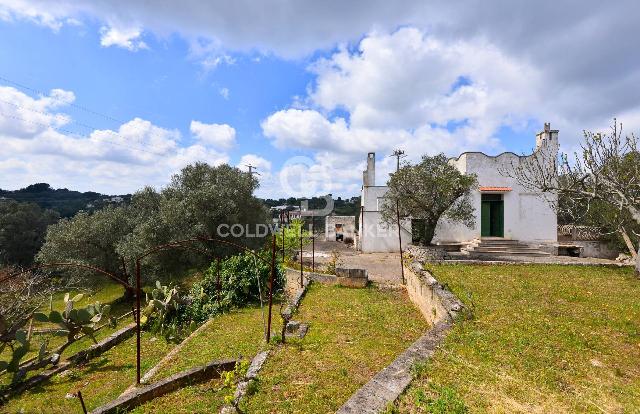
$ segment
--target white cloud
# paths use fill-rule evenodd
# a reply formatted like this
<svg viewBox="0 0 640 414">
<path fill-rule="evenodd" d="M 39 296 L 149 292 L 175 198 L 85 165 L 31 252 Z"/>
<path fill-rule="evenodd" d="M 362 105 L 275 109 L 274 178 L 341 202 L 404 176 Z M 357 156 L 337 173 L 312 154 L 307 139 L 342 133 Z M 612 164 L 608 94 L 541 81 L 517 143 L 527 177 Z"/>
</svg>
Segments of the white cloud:
<svg viewBox="0 0 640 414">
<path fill-rule="evenodd" d="M 399 145 L 416 156 L 425 152 L 444 151 L 452 155 L 460 151 L 477 149 L 494 152 L 513 147 L 510 142 L 499 142 L 494 138 L 504 126 L 517 130 L 549 121 L 560 130 L 561 145 L 570 150 L 581 135 L 581 129 L 603 129 L 616 114 L 629 127 L 640 125 L 637 86 L 640 82 L 640 55 L 636 51 L 640 28 L 635 20 L 640 6 L 633 0 L 605 3 L 592 0 L 583 1 L 577 9 L 571 2 L 506 2 L 497 6 L 475 1 L 411 0 L 398 4 L 384 0 L 324 1 L 284 0 L 259 2 L 240 0 L 234 2 L 190 0 L 154 3 L 117 0 L 0 0 L 0 20 L 26 19 L 56 30 L 71 19 L 95 19 L 108 27 L 113 22 L 158 36 L 177 34 L 188 40 L 192 57 L 202 61 L 206 71 L 235 61 L 231 56 L 238 52 L 296 58 L 338 48 L 338 52 L 312 65 L 310 69 L 317 78 L 308 95 L 295 99 L 289 107 L 268 116 L 262 123 L 264 133 L 280 148 L 305 148 L 315 152 L 313 163 L 330 164 L 320 156 L 327 153 L 327 158 L 352 163 L 360 161 L 364 152 L 375 149 L 380 155 Z M 22 127 L 20 131 L 27 135 L 39 132 Z M 133 41 L 141 41 L 139 36 L 122 36 Z M 48 113 L 45 124 L 56 116 Z M 64 113 L 57 122 L 64 126 Z M 352 185 L 345 176 L 344 186 Z"/>
<path fill-rule="evenodd" d="M 215 165 L 230 161 L 228 155 L 200 143 L 186 147 L 180 145 L 181 135 L 179 131 L 166 129 L 136 117 L 114 129 L 94 130 L 84 137 L 67 133 L 66 128 L 73 129 L 74 121 L 69 115 L 55 111 L 72 102 L 75 98 L 72 92 L 53 89 L 48 96 L 33 98 L 13 88 L 0 87 L 0 140 L 3 144 L 0 148 L 0 188 L 13 189 L 23 187 L 34 182 L 49 182 L 55 187 L 68 187 L 71 182 L 76 189 L 115 193 L 132 192 L 146 185 L 163 185 L 167 183 L 171 175 L 187 164 L 197 161 L 203 161 Z"/>
<path fill-rule="evenodd" d="M 190 129 L 191 133 L 201 142 L 208 145 L 213 145 L 222 148 L 230 148 L 235 144 L 236 132 L 234 128 L 226 124 L 207 124 L 194 120 L 191 122 Z"/>
<path fill-rule="evenodd" d="M 215 70 L 219 66 L 223 64 L 230 65 L 235 64 L 235 60 L 232 56 L 224 54 L 225 55 L 217 55 L 213 54 L 215 55 L 210 55 L 203 58 L 201 62 L 203 69 L 207 72 Z"/>
<path fill-rule="evenodd" d="M 272 165 L 270 161 L 258 155 L 254 154 L 244 154 L 241 158 L 238 164 L 238 168 L 248 171 L 248 165 L 256 167 L 257 171 L 261 173 L 270 173 Z"/>
<path fill-rule="evenodd" d="M 137 51 L 143 49 L 148 49 L 147 44 L 141 39 L 142 33 L 142 29 L 135 27 L 123 28 L 109 27 L 103 26 L 100 30 L 101 38 L 100 40 L 101 46 L 106 47 L 114 46 L 126 49 L 132 51 Z"/>
<path fill-rule="evenodd" d="M 230 92 L 228 88 L 224 87 L 219 89 L 219 94 L 226 100 L 228 100 L 230 95 Z"/>
</svg>

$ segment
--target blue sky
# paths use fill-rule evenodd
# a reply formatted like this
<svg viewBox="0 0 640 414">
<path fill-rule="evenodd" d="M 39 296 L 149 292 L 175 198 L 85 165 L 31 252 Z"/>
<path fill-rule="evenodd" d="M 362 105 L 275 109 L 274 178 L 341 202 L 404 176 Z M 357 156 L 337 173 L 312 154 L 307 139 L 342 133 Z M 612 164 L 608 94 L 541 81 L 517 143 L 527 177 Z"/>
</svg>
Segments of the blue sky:
<svg viewBox="0 0 640 414">
<path fill-rule="evenodd" d="M 105 48 L 100 46 L 99 25 L 88 23 L 81 27 L 65 26 L 57 32 L 41 26 L 18 22 L 2 22 L 0 26 L 0 61 L 12 63 L 3 67 L 0 76 L 36 90 L 45 91 L 57 88 L 73 91 L 76 95 L 75 104 L 107 116 L 100 116 L 74 107 L 64 110 L 77 121 L 98 128 L 117 128 L 120 123 L 106 117 L 124 120 L 141 117 L 163 128 L 180 130 L 189 142 L 189 124 L 193 118 L 208 123 L 224 123 L 232 125 L 236 129 L 238 146 L 229 150 L 232 161 L 238 161 L 245 152 L 259 152 L 276 162 L 301 151 L 276 151 L 261 134 L 260 121 L 273 112 L 290 104 L 295 95 L 303 94 L 312 77 L 306 70 L 310 58 L 287 60 L 256 54 L 232 54 L 233 64 L 221 64 L 214 69 L 205 69 L 199 59 L 190 57 L 189 45 L 177 35 L 160 40 L 150 35 L 145 40 L 150 49 L 134 53 L 122 48 Z M 88 132 L 86 127 L 73 123 L 66 128 L 84 134 Z M 11 83 L 0 80 L 0 84 L 15 87 L 31 95 L 32 91 L 22 89 Z M 229 91 L 226 99 L 220 92 L 225 89 Z"/>
<path fill-rule="evenodd" d="M 425 153 L 456 155 L 464 151 L 525 153 L 532 148 L 535 134 L 547 121 L 560 130 L 560 141 L 566 151 L 574 150 L 582 129 L 605 128 L 615 115 L 632 128 L 640 126 L 639 99 L 632 86 L 640 79 L 637 58 L 624 52 L 633 45 L 629 38 L 632 23 L 620 13 L 634 3 L 605 10 L 587 1 L 580 13 L 559 6 L 516 4 L 501 9 L 507 16 L 488 14 L 480 24 L 476 18 L 487 11 L 472 4 L 452 7 L 439 2 L 408 1 L 402 9 L 380 1 L 321 4 L 313 2 L 238 3 L 185 1 L 183 5 L 161 1 L 151 8 L 144 2 L 0 0 L 0 79 L 0 159 L 0 188 L 16 189 L 37 181 L 60 187 L 116 193 L 132 192 L 146 185 L 161 187 L 183 166 L 194 161 L 258 165 L 262 197 L 315 195 L 330 192 L 347 197 L 358 193 L 363 162 L 368 151 L 378 152 L 380 181 L 394 165 L 387 156 L 394 148 L 404 148 L 412 162 Z M 614 43 L 625 57 L 615 69 L 597 60 Z M 548 31 L 527 30 L 542 15 L 549 20 Z M 590 22 L 616 20 L 618 31 Z"/>
</svg>

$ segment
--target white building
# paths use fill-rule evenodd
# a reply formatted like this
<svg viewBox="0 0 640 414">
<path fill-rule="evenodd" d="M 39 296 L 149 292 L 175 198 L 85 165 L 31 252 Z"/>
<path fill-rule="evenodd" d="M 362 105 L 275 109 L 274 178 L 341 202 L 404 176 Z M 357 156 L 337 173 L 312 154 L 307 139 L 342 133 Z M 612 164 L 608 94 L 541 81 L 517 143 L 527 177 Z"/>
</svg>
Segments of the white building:
<svg viewBox="0 0 640 414">
<path fill-rule="evenodd" d="M 542 245 L 557 245 L 557 215 L 550 205 L 537 194 L 526 191 L 516 180 L 505 173 L 514 166 L 531 159 L 531 156 L 519 156 L 510 152 L 492 156 L 477 152 L 467 152 L 450 161 L 460 172 L 467 174 L 476 174 L 479 186 L 471 195 L 471 201 L 475 208 L 475 224 L 471 229 L 461 224 L 453 224 L 441 219 L 437 227 L 433 243 L 464 243 L 487 237 L 503 238 Z M 380 219 L 380 207 L 387 190 L 387 186 L 375 186 L 375 153 L 369 153 L 363 179 L 359 247 L 365 252 L 398 251 L 398 240 L 397 227 L 391 226 L 387 229 Z M 545 151 L 544 157 L 538 158 L 555 162 L 559 147 L 557 130 L 551 130 L 549 124 L 545 124 L 545 129 L 536 136 L 536 152 Z M 402 223 L 403 230 L 402 235 L 403 247 L 411 242 L 410 221 Z"/>
<path fill-rule="evenodd" d="M 325 217 L 325 240 L 330 241 L 346 241 L 350 239 L 352 244 L 355 240 L 355 216 L 345 216 L 329 215 Z"/>
<path fill-rule="evenodd" d="M 398 227 L 395 225 L 388 225 L 383 223 L 380 211 L 382 206 L 385 201 L 385 196 L 388 186 L 375 186 L 375 153 L 369 153 L 367 159 L 367 168 L 363 173 L 363 182 L 361 198 L 361 208 L 359 221 L 358 240 L 358 248 L 364 252 L 387 252 L 398 251 L 399 242 Z M 410 221 L 406 220 L 401 223 L 401 230 L 402 244 L 403 248 L 411 242 Z"/>
</svg>

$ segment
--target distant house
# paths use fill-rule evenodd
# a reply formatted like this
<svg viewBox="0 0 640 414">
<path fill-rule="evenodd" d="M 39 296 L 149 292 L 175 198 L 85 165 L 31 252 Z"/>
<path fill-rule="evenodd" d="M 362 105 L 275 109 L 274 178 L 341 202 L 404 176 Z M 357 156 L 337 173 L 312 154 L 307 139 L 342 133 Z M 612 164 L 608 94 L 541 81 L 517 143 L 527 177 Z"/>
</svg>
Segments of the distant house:
<svg viewBox="0 0 640 414">
<path fill-rule="evenodd" d="M 491 156 L 478 152 L 467 152 L 449 161 L 462 173 L 477 174 L 479 186 L 471 195 L 471 201 L 475 208 L 475 226 L 469 228 L 460 224 L 453 224 L 443 219 L 439 221 L 433 243 L 467 243 L 485 238 L 511 239 L 541 245 L 557 245 L 557 215 L 547 202 L 541 199 L 538 194 L 527 191 L 515 179 L 505 176 L 504 172 L 529 158 L 509 152 L 495 156 Z M 398 251 L 399 244 L 397 226 L 392 225 L 388 227 L 381 220 L 380 208 L 384 200 L 388 187 L 375 185 L 375 153 L 368 153 L 367 168 L 363 173 L 362 204 L 359 223 L 359 246 L 362 251 L 369 252 Z M 536 151 L 548 151 L 546 159 L 556 159 L 559 147 L 558 130 L 551 130 L 549 123 L 545 125 L 544 130 L 536 135 Z M 412 241 L 410 219 L 401 223 L 403 248 Z"/>
<path fill-rule="evenodd" d="M 347 216 L 329 215 L 325 217 L 325 239 L 328 241 L 344 241 L 350 239 L 352 243 L 355 239 L 355 216 Z"/>
</svg>

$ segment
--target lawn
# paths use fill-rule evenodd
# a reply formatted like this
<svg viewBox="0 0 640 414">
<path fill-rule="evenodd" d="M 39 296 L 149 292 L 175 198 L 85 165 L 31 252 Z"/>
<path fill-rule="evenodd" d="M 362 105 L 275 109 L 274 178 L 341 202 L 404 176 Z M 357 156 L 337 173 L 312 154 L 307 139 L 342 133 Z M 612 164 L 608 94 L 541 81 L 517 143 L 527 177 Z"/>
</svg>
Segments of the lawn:
<svg viewBox="0 0 640 414">
<path fill-rule="evenodd" d="M 607 413 L 640 412 L 640 280 L 633 277 L 631 269 L 545 265 L 476 266 L 460 265 L 434 265 L 429 267 L 440 282 L 447 284 L 452 291 L 473 310 L 473 318 L 456 323 L 443 345 L 427 365 L 420 367 L 418 377 L 396 405 L 399 412 L 461 413 L 466 412 L 603 412 Z"/>
<path fill-rule="evenodd" d="M 87 294 L 78 302 L 74 304 L 74 308 L 81 308 L 98 301 L 104 304 L 113 302 L 122 297 L 124 291 L 121 285 L 109 282 L 105 282 L 98 287 L 92 295 Z M 52 350 L 66 342 L 66 337 L 55 335 L 51 333 L 34 333 L 30 350 L 22 361 L 25 361 L 37 354 L 41 343 L 47 341 L 47 349 Z M 72 344 L 62 354 L 63 359 L 77 352 L 90 346 L 94 343 L 89 337 L 85 336 Z M 106 326 L 98 331 L 95 336 L 98 341 L 114 332 L 132 322 L 132 317 L 126 317 L 118 323 L 116 328 Z M 116 316 L 123 315 L 131 310 L 131 305 L 121 301 L 112 305 L 111 315 Z M 53 296 L 51 303 L 52 308 L 59 311 L 64 311 L 64 302 L 63 300 L 65 293 L 61 292 Z M 43 323 L 34 321 L 33 329 L 54 328 L 58 328 L 59 325 L 47 322 Z M 0 378 L 0 384 L 5 384 L 11 380 L 11 375 L 3 374 Z M 0 355 L 0 358 L 7 360 L 10 358 L 10 351 L 7 347 Z M 49 308 L 49 303 L 43 305 L 40 311 L 48 314 Z M 79 293 L 84 293 L 79 291 L 71 291 L 70 296 L 72 297 Z M 98 324 L 100 325 L 105 324 L 106 320 Z"/>
<path fill-rule="evenodd" d="M 216 359 L 233 358 L 241 357 L 250 359 L 265 347 L 262 313 L 259 306 L 251 306 L 244 308 L 231 310 L 227 313 L 218 316 L 209 321 L 207 326 L 198 332 L 186 342 L 178 354 L 163 364 L 151 381 L 154 381 L 196 366 L 204 365 Z M 272 321 L 272 331 L 280 332 L 281 319 L 278 313 L 279 305 L 274 303 Z M 267 316 L 267 309 L 265 305 L 264 313 L 265 321 Z"/>
<path fill-rule="evenodd" d="M 413 306 L 403 291 L 380 290 L 374 287 L 363 289 L 353 289 L 320 285 L 313 283 L 293 319 L 311 324 L 308 334 L 302 340 L 291 340 L 283 346 L 275 348 L 260 373 L 256 392 L 240 405 L 244 412 L 255 413 L 278 413 L 295 412 L 316 413 L 335 412 L 352 394 L 425 332 L 428 327 L 418 310 Z"/>
<path fill-rule="evenodd" d="M 2 409 L 9 413 L 17 413 L 21 412 L 30 413 L 61 413 L 81 412 L 80 403 L 77 398 L 66 398 L 67 394 L 71 394 L 81 391 L 89 411 L 117 397 L 135 381 L 135 371 L 136 342 L 135 335 L 126 341 L 110 350 L 81 367 L 74 368 L 56 376 L 50 381 L 19 396 L 10 400 Z M 142 333 L 142 362 L 141 366 L 143 374 L 158 362 L 175 344 L 169 343 L 146 332 Z"/>
</svg>

